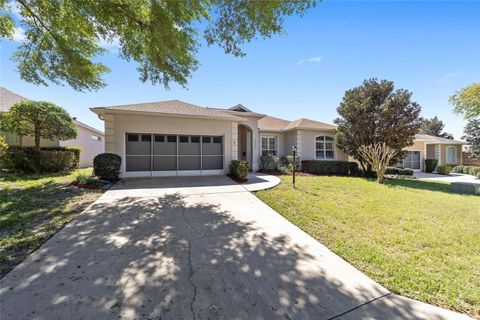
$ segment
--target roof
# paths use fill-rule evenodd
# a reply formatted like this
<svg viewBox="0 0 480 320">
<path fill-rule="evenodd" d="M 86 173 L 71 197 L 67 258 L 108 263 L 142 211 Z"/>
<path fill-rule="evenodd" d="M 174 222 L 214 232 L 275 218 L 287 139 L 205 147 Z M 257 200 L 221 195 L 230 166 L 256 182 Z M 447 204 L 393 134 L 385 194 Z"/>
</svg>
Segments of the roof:
<svg viewBox="0 0 480 320">
<path fill-rule="evenodd" d="M 93 131 L 98 134 L 102 136 L 104 136 L 104 132 L 103 132 L 88 125 L 75 119 L 73 120 L 76 125 L 79 126 L 83 127 L 89 130 Z"/>
<path fill-rule="evenodd" d="M 259 120 L 259 129 L 262 131 L 286 131 L 299 129 L 310 130 L 335 130 L 336 126 L 309 119 L 303 118 L 297 120 L 291 121 L 273 117 L 267 116 Z"/>
<path fill-rule="evenodd" d="M 164 101 L 148 103 L 132 104 L 90 108 L 94 113 L 101 114 L 110 111 L 136 112 L 145 113 L 156 113 L 166 115 L 166 114 L 173 115 L 181 115 L 193 117 L 201 117 L 212 118 L 222 120 L 243 121 L 244 119 L 238 116 L 233 115 L 225 111 L 213 108 L 207 108 L 177 100 L 167 100 L 169 101 Z"/>
<path fill-rule="evenodd" d="M 464 144 L 466 143 L 461 141 L 449 139 L 430 135 L 420 134 L 416 134 L 415 136 L 415 140 L 420 141 L 425 141 L 426 143 L 437 144 Z"/>
<path fill-rule="evenodd" d="M 290 123 L 290 121 L 282 119 L 269 116 L 265 116 L 264 118 L 259 119 L 258 124 L 258 126 L 259 130 L 266 131 L 283 131 Z"/>
<path fill-rule="evenodd" d="M 28 99 L 13 92 L 2 87 L 0 87 L 0 112 L 7 112 L 13 104 L 23 101 L 28 101 Z"/>
</svg>

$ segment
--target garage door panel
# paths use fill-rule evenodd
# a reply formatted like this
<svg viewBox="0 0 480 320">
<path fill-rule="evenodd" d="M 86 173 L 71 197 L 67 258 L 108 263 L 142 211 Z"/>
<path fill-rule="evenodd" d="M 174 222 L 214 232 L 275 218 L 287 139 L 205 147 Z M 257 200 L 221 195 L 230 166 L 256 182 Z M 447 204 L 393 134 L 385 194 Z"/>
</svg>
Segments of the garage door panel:
<svg viewBox="0 0 480 320">
<path fill-rule="evenodd" d="M 178 166 L 179 166 L 178 170 L 199 170 L 201 169 L 200 160 L 200 156 L 179 156 L 178 159 Z"/>
<path fill-rule="evenodd" d="M 202 159 L 202 170 L 219 170 L 223 169 L 223 156 L 203 156 Z"/>
<path fill-rule="evenodd" d="M 153 163 L 153 171 L 176 171 L 177 169 L 177 160 L 176 156 L 154 156 Z"/>
<path fill-rule="evenodd" d="M 202 154 L 205 155 L 222 155 L 223 153 L 223 141 L 222 137 L 216 137 L 205 136 L 202 140 Z"/>
<path fill-rule="evenodd" d="M 151 157 L 149 156 L 126 156 L 126 170 L 127 172 L 136 171 L 151 171 Z"/>
</svg>

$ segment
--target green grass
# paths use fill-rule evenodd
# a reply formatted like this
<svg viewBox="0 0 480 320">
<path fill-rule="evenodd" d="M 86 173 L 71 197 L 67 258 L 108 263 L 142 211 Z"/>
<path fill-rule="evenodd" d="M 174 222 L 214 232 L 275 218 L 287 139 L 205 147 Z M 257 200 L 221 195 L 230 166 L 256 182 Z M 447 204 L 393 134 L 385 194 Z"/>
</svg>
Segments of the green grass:
<svg viewBox="0 0 480 320">
<path fill-rule="evenodd" d="M 94 191 L 77 188 L 69 185 L 79 173 L 91 174 L 92 168 L 78 169 L 69 173 L 57 174 L 30 175 L 22 174 L 0 173 L 0 277 L 6 274 L 16 265 L 22 261 L 34 250 L 47 240 L 77 214 L 84 210 L 90 203 L 100 196 L 101 191 Z"/>
<path fill-rule="evenodd" d="M 257 196 L 285 217 L 375 280 L 393 292 L 429 303 L 448 308 L 480 317 L 480 196 L 452 194 L 449 185 L 432 182 L 409 180 L 388 180 L 384 186 L 370 180 L 346 177 L 297 177 L 297 190 L 291 187 L 291 177 L 281 177 L 284 183 L 273 189 L 259 192 Z"/>
</svg>

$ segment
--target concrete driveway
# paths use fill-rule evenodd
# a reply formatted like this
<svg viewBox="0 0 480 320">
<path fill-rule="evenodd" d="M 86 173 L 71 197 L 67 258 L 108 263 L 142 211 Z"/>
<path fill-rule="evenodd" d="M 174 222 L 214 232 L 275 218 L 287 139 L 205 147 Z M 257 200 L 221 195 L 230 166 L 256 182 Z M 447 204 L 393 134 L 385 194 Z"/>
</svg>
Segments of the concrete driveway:
<svg viewBox="0 0 480 320">
<path fill-rule="evenodd" d="M 87 210 L 59 232 L 25 261 L 0 281 L 1 319 L 209 319 L 460 319 L 467 318 L 462 315 L 394 295 L 364 275 L 290 223 L 244 188 L 225 177 L 199 177 L 195 178 L 169 178 L 128 180 L 107 192 Z"/>
</svg>

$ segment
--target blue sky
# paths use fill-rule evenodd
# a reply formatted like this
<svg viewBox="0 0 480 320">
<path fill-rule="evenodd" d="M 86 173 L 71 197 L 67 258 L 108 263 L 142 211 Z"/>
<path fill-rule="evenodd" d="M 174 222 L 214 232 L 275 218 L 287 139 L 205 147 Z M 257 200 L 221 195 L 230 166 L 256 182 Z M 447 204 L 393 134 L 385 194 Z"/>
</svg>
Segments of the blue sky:
<svg viewBox="0 0 480 320">
<path fill-rule="evenodd" d="M 139 81 L 135 63 L 128 63 L 118 58 L 114 48 L 100 59 L 113 70 L 105 77 L 110 85 L 96 92 L 79 93 L 70 88 L 52 85 L 45 87 L 28 84 L 20 79 L 10 58 L 18 42 L 1 40 L 0 85 L 31 99 L 49 100 L 63 107 L 80 120 L 102 130 L 104 124 L 90 111 L 88 107 L 177 99 L 204 106 L 217 107 L 230 107 L 240 102 L 254 111 L 291 120 L 304 117 L 330 123 L 337 116 L 336 109 L 346 90 L 360 84 L 366 78 L 392 79 L 397 87 L 413 91 L 413 99 L 421 105 L 423 117 L 437 116 L 447 124 L 445 130 L 460 139 L 465 122 L 462 117 L 452 113 L 447 99 L 454 91 L 480 80 L 480 2 L 448 1 L 405 2 L 383 1 L 330 1 L 326 0 L 301 18 L 289 17 L 286 21 L 287 34 L 264 40 L 256 40 L 244 46 L 247 56 L 240 59 L 226 55 L 217 47 L 202 46 L 199 51 L 200 68 L 192 75 L 187 90 L 173 84 L 170 90 Z"/>
</svg>

